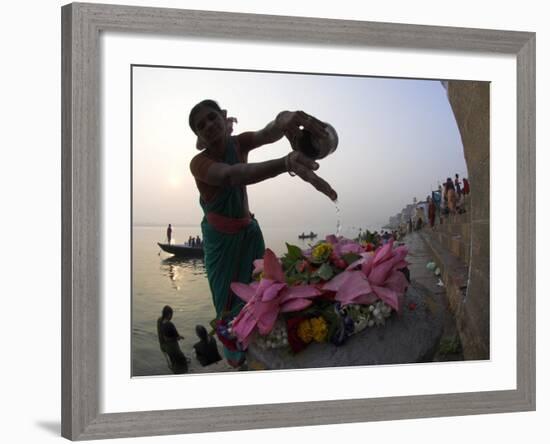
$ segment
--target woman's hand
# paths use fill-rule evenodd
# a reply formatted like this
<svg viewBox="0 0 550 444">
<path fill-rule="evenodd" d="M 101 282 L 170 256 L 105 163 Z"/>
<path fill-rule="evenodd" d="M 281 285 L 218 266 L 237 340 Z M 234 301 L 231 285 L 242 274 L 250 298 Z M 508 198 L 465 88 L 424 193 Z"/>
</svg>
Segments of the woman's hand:
<svg viewBox="0 0 550 444">
<path fill-rule="evenodd" d="M 322 137 L 327 136 L 326 127 L 327 125 L 316 118 L 302 111 L 283 111 L 277 116 L 276 121 L 278 127 L 282 130 L 284 134 L 290 142 L 293 149 L 296 149 L 297 142 L 301 135 L 301 131 L 306 130 L 316 137 Z"/>
<path fill-rule="evenodd" d="M 286 162 L 287 169 L 289 173 L 294 173 L 299 176 L 303 180 L 308 182 L 318 190 L 329 197 L 333 201 L 337 199 L 337 193 L 332 188 L 329 183 L 314 173 L 319 167 L 318 163 L 298 151 L 293 151 L 287 155 Z"/>
</svg>

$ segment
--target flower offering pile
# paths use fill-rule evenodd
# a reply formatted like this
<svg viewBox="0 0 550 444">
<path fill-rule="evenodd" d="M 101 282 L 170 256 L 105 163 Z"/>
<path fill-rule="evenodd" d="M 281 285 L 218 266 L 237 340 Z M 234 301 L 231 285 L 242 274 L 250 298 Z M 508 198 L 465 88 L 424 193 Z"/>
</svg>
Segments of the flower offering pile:
<svg viewBox="0 0 550 444">
<path fill-rule="evenodd" d="M 225 344 L 232 343 L 237 350 L 246 350 L 251 343 L 263 348 L 290 348 L 294 353 L 298 353 L 312 343 L 330 342 L 336 345 L 344 344 L 349 337 L 369 327 L 381 326 L 392 313 L 401 311 L 404 295 L 409 283 L 406 276 L 408 263 L 405 258 L 408 252 L 405 246 L 394 247 L 393 240 L 375 248 L 371 243 L 362 243 L 332 235 L 306 250 L 287 244 L 287 252 L 280 260 L 270 249 L 266 249 L 264 258 L 254 262 L 253 280 L 251 284 L 231 283 L 231 290 L 246 303 L 239 314 L 229 323 L 222 322 L 218 324 L 217 333 Z"/>
</svg>

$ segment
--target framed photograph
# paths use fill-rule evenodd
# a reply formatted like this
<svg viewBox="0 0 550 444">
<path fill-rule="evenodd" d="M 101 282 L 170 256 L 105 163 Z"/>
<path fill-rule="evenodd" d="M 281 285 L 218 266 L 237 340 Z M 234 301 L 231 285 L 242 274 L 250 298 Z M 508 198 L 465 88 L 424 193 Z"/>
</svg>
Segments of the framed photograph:
<svg viewBox="0 0 550 444">
<path fill-rule="evenodd" d="M 531 33 L 77 3 L 62 7 L 63 157 L 62 434 L 69 439 L 92 439 L 534 410 L 535 401 L 535 35 Z M 493 242 L 500 229 L 514 242 Z"/>
</svg>

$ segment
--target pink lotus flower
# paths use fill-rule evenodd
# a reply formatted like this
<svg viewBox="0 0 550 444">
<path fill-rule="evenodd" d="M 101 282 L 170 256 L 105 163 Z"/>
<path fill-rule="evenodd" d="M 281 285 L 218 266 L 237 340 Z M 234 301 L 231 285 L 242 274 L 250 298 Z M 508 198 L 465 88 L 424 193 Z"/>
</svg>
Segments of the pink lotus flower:
<svg viewBox="0 0 550 444">
<path fill-rule="evenodd" d="M 351 253 L 359 254 L 364 251 L 363 247 L 358 243 L 352 240 L 345 238 L 341 236 L 338 237 L 334 235 L 327 235 L 326 238 L 326 242 L 332 244 L 333 248 L 333 252 L 339 257 L 346 254 Z"/>
<path fill-rule="evenodd" d="M 354 303 L 361 304 L 369 304 L 374 302 L 378 299 L 374 293 L 366 277 L 360 269 L 355 271 L 343 271 L 323 286 L 323 291 L 336 291 L 335 300 L 339 301 L 342 305 L 346 305 Z"/>
<path fill-rule="evenodd" d="M 401 299 L 407 287 L 408 283 L 403 273 L 398 270 L 407 266 L 408 262 L 404 260 L 408 252 L 407 248 L 403 246 L 393 249 L 393 239 L 373 253 L 360 253 L 361 258 L 348 266 L 345 270 L 323 286 L 323 290 L 336 292 L 335 299 L 345 305 L 353 303 L 364 304 L 370 304 L 379 299 L 393 308 L 397 311 L 401 311 Z"/>
<path fill-rule="evenodd" d="M 257 259 L 253 261 L 253 263 L 254 267 L 252 275 L 254 276 L 264 271 L 264 260 L 262 259 Z"/>
<path fill-rule="evenodd" d="M 297 311 L 301 310 L 312 304 L 311 298 L 323 294 L 313 286 L 299 286 L 289 287 L 286 282 L 283 269 L 276 256 L 270 249 L 266 249 L 263 261 L 263 269 L 264 275 L 260 282 L 255 282 L 249 285 L 235 282 L 231 284 L 232 291 L 247 303 L 233 321 L 233 332 L 244 349 L 248 347 L 252 335 L 256 330 L 262 335 L 267 335 L 273 328 L 279 313 Z"/>
</svg>

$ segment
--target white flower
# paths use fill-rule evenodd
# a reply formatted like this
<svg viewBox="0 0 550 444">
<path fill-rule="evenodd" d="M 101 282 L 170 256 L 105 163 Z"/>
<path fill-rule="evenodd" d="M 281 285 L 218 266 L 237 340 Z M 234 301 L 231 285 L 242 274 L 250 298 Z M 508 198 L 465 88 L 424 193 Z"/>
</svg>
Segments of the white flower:
<svg viewBox="0 0 550 444">
<path fill-rule="evenodd" d="M 362 320 L 356 323 L 355 324 L 355 331 L 356 333 L 361 331 L 365 329 L 366 328 L 368 323 L 366 320 L 367 319 L 362 319 Z"/>
</svg>

